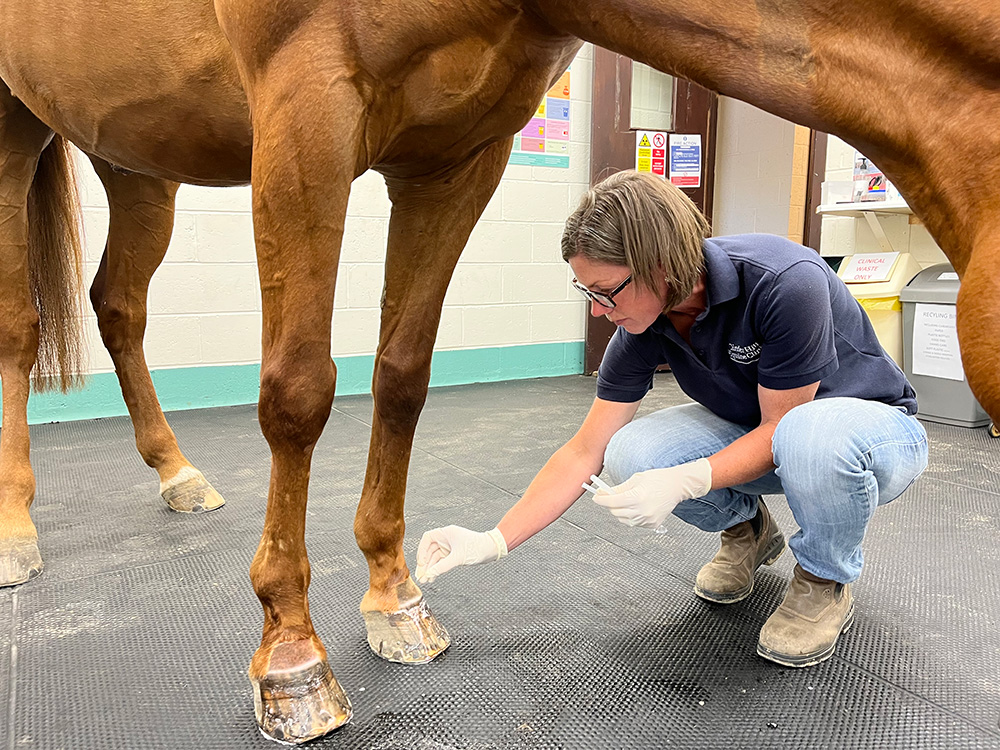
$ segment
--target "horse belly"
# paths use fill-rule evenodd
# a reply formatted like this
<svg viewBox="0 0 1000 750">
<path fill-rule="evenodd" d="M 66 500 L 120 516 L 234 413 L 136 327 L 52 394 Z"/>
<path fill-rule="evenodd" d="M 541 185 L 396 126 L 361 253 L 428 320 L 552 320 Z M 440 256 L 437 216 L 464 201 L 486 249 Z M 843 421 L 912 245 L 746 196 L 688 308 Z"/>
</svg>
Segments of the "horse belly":
<svg viewBox="0 0 1000 750">
<path fill-rule="evenodd" d="M 158 4 L 118 0 L 92 4 L 81 0 L 8 0 L 0 6 L 0 79 L 45 123 L 81 148 L 123 168 L 182 182 L 219 186 L 249 182 L 252 138 L 248 109 L 231 51 L 216 22 L 211 0 L 167 0 Z"/>
</svg>

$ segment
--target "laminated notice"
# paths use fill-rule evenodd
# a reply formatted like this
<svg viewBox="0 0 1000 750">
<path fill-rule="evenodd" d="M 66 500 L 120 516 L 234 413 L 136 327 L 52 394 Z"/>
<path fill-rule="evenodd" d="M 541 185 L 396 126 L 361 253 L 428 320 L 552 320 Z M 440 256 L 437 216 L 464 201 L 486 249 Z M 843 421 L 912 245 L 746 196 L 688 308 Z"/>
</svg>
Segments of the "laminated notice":
<svg viewBox="0 0 1000 750">
<path fill-rule="evenodd" d="M 915 307 L 913 330 L 913 361 L 912 372 L 916 375 L 922 375 L 960 381 L 965 379 L 958 342 L 956 322 L 956 306 L 950 305 L 917 303 Z"/>
</svg>

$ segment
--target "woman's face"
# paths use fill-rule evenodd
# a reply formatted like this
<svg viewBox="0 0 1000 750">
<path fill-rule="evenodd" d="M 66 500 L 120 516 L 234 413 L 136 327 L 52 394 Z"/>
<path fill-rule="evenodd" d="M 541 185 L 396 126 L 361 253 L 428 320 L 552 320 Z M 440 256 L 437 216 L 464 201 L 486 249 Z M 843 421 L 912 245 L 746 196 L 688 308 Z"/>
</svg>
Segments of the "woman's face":
<svg viewBox="0 0 1000 750">
<path fill-rule="evenodd" d="M 630 333 L 636 334 L 644 332 L 661 314 L 667 294 L 666 280 L 658 282 L 659 289 L 652 290 L 633 280 L 613 297 L 614 307 L 608 307 L 596 301 L 590 300 L 590 312 L 594 317 L 604 316 Z M 569 264 L 578 282 L 589 290 L 606 294 L 619 286 L 631 274 L 627 266 L 598 262 L 581 255 L 569 259 Z"/>
</svg>

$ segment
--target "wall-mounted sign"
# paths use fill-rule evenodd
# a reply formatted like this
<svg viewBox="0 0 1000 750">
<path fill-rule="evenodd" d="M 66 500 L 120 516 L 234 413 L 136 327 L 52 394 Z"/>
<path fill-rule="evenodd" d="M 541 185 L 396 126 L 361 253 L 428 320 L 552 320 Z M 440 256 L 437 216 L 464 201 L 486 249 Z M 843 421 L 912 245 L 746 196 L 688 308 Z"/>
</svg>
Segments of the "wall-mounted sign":
<svg viewBox="0 0 1000 750">
<path fill-rule="evenodd" d="M 667 133 L 656 131 L 650 131 L 638 130 L 636 134 L 636 154 L 635 167 L 637 171 L 653 174 L 666 179 L 666 157 Z"/>
<path fill-rule="evenodd" d="M 840 275 L 845 282 L 880 282 L 889 280 L 900 254 L 898 251 L 889 253 L 855 254 L 845 259 Z"/>
<path fill-rule="evenodd" d="M 550 89 L 538 107 L 534 116 L 528 123 L 515 137 L 509 163 L 518 165 L 569 168 L 570 90 L 570 72 L 568 69 Z"/>
<path fill-rule="evenodd" d="M 671 182 L 679 187 L 694 188 L 700 187 L 702 163 L 701 134 L 669 134 L 669 178 Z"/>
</svg>

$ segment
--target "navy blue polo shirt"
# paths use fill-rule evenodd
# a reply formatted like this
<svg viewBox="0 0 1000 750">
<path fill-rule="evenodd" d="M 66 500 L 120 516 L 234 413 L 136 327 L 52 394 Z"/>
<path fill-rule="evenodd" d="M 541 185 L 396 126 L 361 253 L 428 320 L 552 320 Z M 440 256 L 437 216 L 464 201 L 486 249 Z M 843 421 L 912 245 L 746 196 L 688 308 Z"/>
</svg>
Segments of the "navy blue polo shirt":
<svg viewBox="0 0 1000 750">
<path fill-rule="evenodd" d="M 678 333 L 666 315 L 662 315 L 642 334 L 632 334 L 620 327 L 612 337 L 599 370 L 597 396 L 615 402 L 638 402 L 651 389 L 655 369 L 668 363 L 684 393 L 725 420 L 754 427 L 761 422 L 757 385 L 781 391 L 820 382 L 816 398 L 843 396 L 872 400 L 904 408 L 911 416 L 917 409 L 915 394 L 906 377 L 881 346 L 867 316 L 841 279 L 814 251 L 775 235 L 751 234 L 707 239 L 703 245 L 706 265 L 707 307 L 696 319 L 690 331 L 690 346 Z"/>
</svg>

